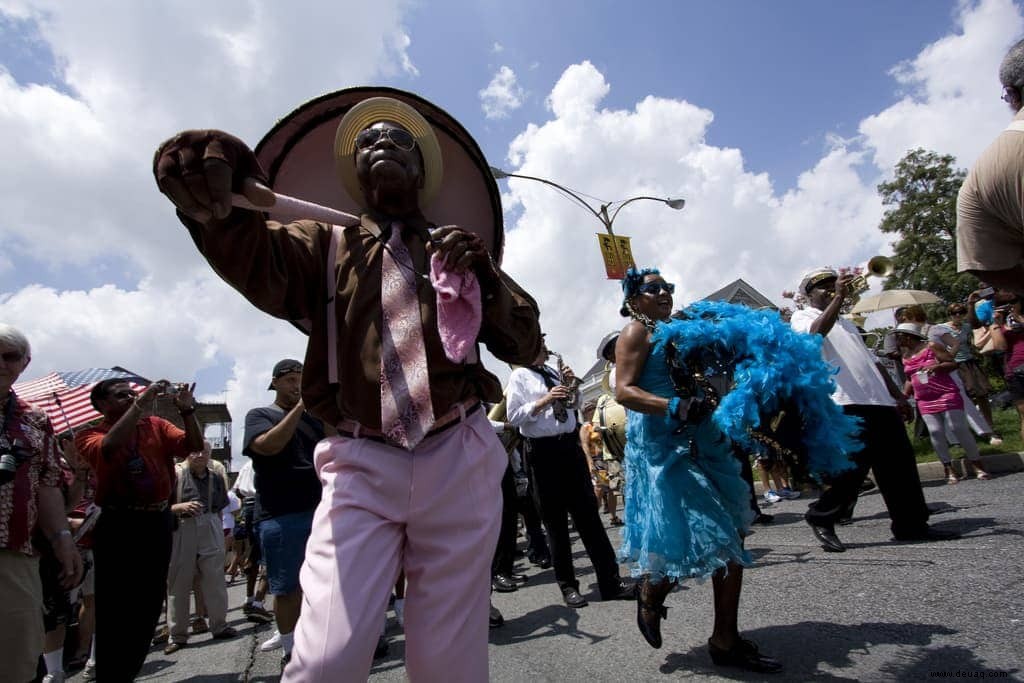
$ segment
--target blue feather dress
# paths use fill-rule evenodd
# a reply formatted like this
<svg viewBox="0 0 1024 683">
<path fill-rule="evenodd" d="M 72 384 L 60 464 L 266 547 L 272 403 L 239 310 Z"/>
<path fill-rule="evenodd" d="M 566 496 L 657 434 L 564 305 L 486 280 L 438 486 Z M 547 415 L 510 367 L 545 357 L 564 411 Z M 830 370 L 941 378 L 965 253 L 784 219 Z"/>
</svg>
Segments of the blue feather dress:
<svg viewBox="0 0 1024 683">
<path fill-rule="evenodd" d="M 858 449 L 856 421 L 844 415 L 831 399 L 833 370 L 821 360 L 820 340 L 793 331 L 774 312 L 756 311 L 730 304 L 702 302 L 687 309 L 688 319 L 658 323 L 651 340 L 652 346 L 637 384 L 647 392 L 670 399 L 675 393 L 666 362 L 667 346 L 671 343 L 678 354 L 714 347 L 727 350 L 735 387 L 723 398 L 715 412 L 696 423 L 683 425 L 664 416 L 627 411 L 625 522 L 618 559 L 630 564 L 633 577 L 649 574 L 654 582 L 664 577 L 704 579 L 731 562 L 746 566 L 752 561 L 742 543 L 753 517 L 748 488 L 732 449 L 751 454 L 763 446 L 749 435 L 760 425 L 760 416 L 776 412 L 784 401 L 799 408 L 804 421 L 804 441 L 809 469 L 816 474 L 833 474 L 852 466 L 847 456 Z"/>
</svg>

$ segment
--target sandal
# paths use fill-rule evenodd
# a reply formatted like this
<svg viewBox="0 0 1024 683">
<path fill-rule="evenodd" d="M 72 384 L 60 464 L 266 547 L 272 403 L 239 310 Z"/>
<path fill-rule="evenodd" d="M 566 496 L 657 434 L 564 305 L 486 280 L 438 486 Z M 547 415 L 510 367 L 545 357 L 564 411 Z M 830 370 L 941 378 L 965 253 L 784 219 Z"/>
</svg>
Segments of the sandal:
<svg viewBox="0 0 1024 683">
<path fill-rule="evenodd" d="M 709 639 L 708 648 L 710 656 L 715 665 L 722 666 L 731 666 L 759 673 L 777 673 L 783 669 L 782 665 L 779 661 L 760 653 L 757 646 L 751 641 L 739 638 L 730 649 L 725 649 L 715 646 Z"/>
</svg>

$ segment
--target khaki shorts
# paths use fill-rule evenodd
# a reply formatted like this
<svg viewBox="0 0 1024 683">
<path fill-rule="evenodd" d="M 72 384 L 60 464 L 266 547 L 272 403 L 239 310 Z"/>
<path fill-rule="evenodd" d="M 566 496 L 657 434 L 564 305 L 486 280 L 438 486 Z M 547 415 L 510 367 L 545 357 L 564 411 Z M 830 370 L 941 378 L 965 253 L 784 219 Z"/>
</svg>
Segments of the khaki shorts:
<svg viewBox="0 0 1024 683">
<path fill-rule="evenodd" d="M 42 651 L 44 633 L 42 604 L 43 600 L 38 558 L 29 557 L 21 553 L 0 549 L 0 625 L 0 659 L 2 663 L 4 680 L 19 681 L 32 681 L 35 677 L 39 655 Z"/>
</svg>

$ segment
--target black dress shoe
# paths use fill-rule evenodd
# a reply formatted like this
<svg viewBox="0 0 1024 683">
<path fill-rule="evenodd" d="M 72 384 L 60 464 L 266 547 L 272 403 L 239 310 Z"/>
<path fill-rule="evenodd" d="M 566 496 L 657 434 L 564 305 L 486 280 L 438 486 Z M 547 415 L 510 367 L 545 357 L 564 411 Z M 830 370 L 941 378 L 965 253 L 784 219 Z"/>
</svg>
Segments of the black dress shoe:
<svg viewBox="0 0 1024 683">
<path fill-rule="evenodd" d="M 667 608 L 663 604 L 664 595 L 661 602 L 647 602 L 643 600 L 642 596 L 638 591 L 637 598 L 637 626 L 646 642 L 653 648 L 658 649 L 662 647 L 662 637 L 660 631 L 660 621 L 667 618 Z"/>
<path fill-rule="evenodd" d="M 756 645 L 752 642 L 741 638 L 729 649 L 723 649 L 716 646 L 709 640 L 708 645 L 709 653 L 714 664 L 721 666 L 730 666 L 760 673 L 779 673 L 783 668 L 780 662 L 770 657 L 760 654 Z"/>
<path fill-rule="evenodd" d="M 808 523 L 816 537 L 822 545 L 822 548 L 827 552 L 845 552 L 846 548 L 835 533 L 834 528 L 828 526 L 818 525 L 808 521 Z"/>
<path fill-rule="evenodd" d="M 607 590 L 601 590 L 602 601 L 619 600 L 634 600 L 636 596 L 637 587 L 634 581 L 626 581 L 620 580 L 617 585 L 611 587 Z"/>
<path fill-rule="evenodd" d="M 563 589 L 563 597 L 566 605 L 572 608 L 581 608 L 587 606 L 588 604 L 587 600 L 574 588 Z"/>
<path fill-rule="evenodd" d="M 504 618 L 500 611 L 495 607 L 492 604 L 489 609 L 489 628 L 498 628 L 504 625 Z"/>
<path fill-rule="evenodd" d="M 920 541 L 940 541 L 953 540 L 961 538 L 961 534 L 954 532 L 941 530 L 926 526 L 922 531 L 906 534 L 894 535 L 894 540 L 907 542 Z"/>
<path fill-rule="evenodd" d="M 506 575 L 502 574 L 495 574 L 492 578 L 492 587 L 495 591 L 504 593 L 513 592 L 518 590 L 518 584 L 513 579 Z"/>
<path fill-rule="evenodd" d="M 545 554 L 531 554 L 528 558 L 532 563 L 542 569 L 546 569 L 551 567 L 551 560 L 549 555 Z"/>
</svg>

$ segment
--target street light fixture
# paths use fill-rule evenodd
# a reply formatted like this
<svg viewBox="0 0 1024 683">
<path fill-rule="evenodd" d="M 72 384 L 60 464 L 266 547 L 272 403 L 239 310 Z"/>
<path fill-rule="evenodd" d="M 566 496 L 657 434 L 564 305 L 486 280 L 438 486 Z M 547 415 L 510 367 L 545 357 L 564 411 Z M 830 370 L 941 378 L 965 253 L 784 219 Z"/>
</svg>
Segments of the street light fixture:
<svg viewBox="0 0 1024 683">
<path fill-rule="evenodd" d="M 585 208 L 603 224 L 608 234 L 614 236 L 612 225 L 619 212 L 626 205 L 639 200 L 649 200 L 661 202 L 675 210 L 681 210 L 685 205 L 685 199 L 664 198 L 649 196 L 638 196 L 623 200 L 599 204 L 597 209 L 575 192 L 557 183 L 543 178 L 507 172 L 495 167 L 490 167 L 491 175 L 497 180 L 508 178 L 519 178 L 533 180 L 550 186 L 558 190 L 577 203 Z"/>
</svg>

